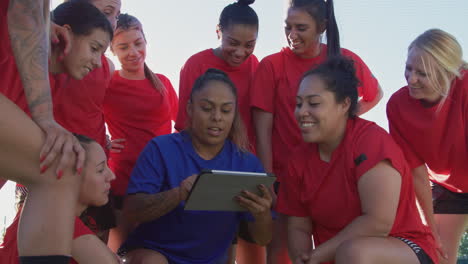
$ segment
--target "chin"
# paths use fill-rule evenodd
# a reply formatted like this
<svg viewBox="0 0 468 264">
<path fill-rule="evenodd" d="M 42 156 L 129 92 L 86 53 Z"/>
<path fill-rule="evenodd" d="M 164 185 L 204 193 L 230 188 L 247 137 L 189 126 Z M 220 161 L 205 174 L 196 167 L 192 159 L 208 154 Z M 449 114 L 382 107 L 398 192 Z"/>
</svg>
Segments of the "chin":
<svg viewBox="0 0 468 264">
<path fill-rule="evenodd" d="M 77 80 L 81 80 L 85 78 L 84 77 L 87 75 L 83 74 L 75 74 L 71 73 L 69 74 L 73 79 Z"/>
</svg>

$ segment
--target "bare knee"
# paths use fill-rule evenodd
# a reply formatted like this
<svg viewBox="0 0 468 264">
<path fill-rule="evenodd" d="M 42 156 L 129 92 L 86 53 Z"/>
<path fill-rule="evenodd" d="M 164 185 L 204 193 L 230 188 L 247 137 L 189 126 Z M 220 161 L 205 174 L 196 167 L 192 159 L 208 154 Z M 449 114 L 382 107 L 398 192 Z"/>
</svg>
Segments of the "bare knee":
<svg viewBox="0 0 468 264">
<path fill-rule="evenodd" d="M 359 263 L 360 264 L 372 263 L 372 252 L 371 245 L 368 245 L 367 241 L 357 238 L 359 239 L 354 239 L 348 240 L 340 244 L 336 251 L 335 258 L 335 263 L 340 264 L 344 263 L 351 264 Z"/>
<path fill-rule="evenodd" d="M 130 252 L 129 252 L 125 258 L 126 262 L 126 263 L 133 264 L 167 264 L 169 263 L 166 257 L 160 253 L 159 252 L 147 249 L 137 249 Z"/>
</svg>

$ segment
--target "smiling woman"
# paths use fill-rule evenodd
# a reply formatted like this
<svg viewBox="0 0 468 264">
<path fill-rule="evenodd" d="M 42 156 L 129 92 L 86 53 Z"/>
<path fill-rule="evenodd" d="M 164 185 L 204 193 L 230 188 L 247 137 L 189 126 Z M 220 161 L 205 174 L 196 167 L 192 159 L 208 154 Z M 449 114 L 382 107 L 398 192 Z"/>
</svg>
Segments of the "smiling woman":
<svg viewBox="0 0 468 264">
<path fill-rule="evenodd" d="M 202 263 L 226 263 L 232 242 L 236 235 L 237 226 L 241 220 L 248 220 L 248 229 L 254 241 L 264 246 L 271 238 L 271 217 L 270 210 L 272 199 L 267 188 L 260 185 L 261 196 L 248 192 L 235 197 L 239 204 L 250 212 L 224 212 L 190 211 L 184 210 L 184 203 L 198 174 L 204 168 L 208 169 L 262 172 L 261 164 L 255 156 L 245 151 L 247 140 L 240 119 L 237 103 L 238 99 L 235 87 L 225 73 L 214 69 L 210 69 L 197 79 L 192 90 L 187 108 L 188 128 L 182 132 L 158 137 L 150 141 L 141 154 L 132 173 L 124 204 L 124 216 L 131 222 L 138 225 L 121 247 L 121 251 L 130 264 L 151 263 L 177 263 L 181 264 Z"/>
<path fill-rule="evenodd" d="M 239 108 L 243 122 L 246 126 L 252 147 L 254 145 L 249 106 L 249 89 L 252 78 L 258 63 L 258 59 L 252 54 L 255 47 L 258 34 L 259 22 L 256 12 L 249 6 L 255 0 L 240 0 L 235 3 L 230 4 L 225 7 L 221 13 L 218 24 L 216 27 L 217 36 L 220 41 L 219 47 L 212 49 L 207 49 L 191 56 L 186 62 L 180 71 L 179 90 L 180 103 L 175 128 L 180 131 L 186 127 L 187 118 L 185 108 L 189 99 L 191 89 L 196 79 L 204 73 L 208 68 L 215 68 L 226 72 L 238 89 L 239 99 Z"/>
</svg>

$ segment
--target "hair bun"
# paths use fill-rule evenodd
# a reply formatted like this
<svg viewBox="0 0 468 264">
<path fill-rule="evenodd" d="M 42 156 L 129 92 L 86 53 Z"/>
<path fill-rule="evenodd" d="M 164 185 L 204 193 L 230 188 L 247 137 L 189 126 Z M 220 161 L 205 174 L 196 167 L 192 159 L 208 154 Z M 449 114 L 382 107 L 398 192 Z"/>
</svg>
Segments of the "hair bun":
<svg viewBox="0 0 468 264">
<path fill-rule="evenodd" d="M 228 76 L 224 71 L 214 68 L 210 68 L 204 73 L 207 74 L 218 74 L 228 77 Z"/>
<path fill-rule="evenodd" d="M 326 64 L 327 64 L 329 68 L 335 70 L 347 73 L 351 75 L 355 75 L 356 70 L 355 69 L 353 60 L 342 55 L 336 55 L 336 56 L 329 57 L 325 63 Z"/>
<path fill-rule="evenodd" d="M 252 4 L 256 1 L 254 0 L 237 0 L 238 4 L 242 5 L 246 5 L 247 6 Z"/>
</svg>

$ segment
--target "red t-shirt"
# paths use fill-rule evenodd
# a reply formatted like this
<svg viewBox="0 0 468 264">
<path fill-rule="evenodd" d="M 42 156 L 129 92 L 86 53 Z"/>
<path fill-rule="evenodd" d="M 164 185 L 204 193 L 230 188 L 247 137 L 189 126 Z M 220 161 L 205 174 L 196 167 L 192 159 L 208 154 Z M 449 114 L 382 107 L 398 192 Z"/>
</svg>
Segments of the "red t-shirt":
<svg viewBox="0 0 468 264">
<path fill-rule="evenodd" d="M 0 70 L 0 92 L 29 115 L 29 110 L 23 87 L 16 64 L 12 48 L 11 47 L 10 39 L 8 30 L 7 13 L 9 4 L 9 0 L 0 0 Z"/>
<path fill-rule="evenodd" d="M 387 105 L 387 114 L 389 122 L 390 133 L 403 150 L 411 168 L 415 168 L 425 164 L 429 169 L 431 181 L 438 183 L 453 192 L 468 193 L 468 132 L 467 128 L 468 118 L 468 70 L 464 70 L 462 79 L 454 79 L 448 97 L 442 105 L 438 104 L 431 107 L 424 107 L 419 100 L 412 98 L 409 94 L 408 87 L 404 87 L 392 95 Z"/>
<path fill-rule="evenodd" d="M 0 263 L 5 264 L 19 264 L 19 255 L 17 245 L 17 235 L 19 223 L 20 216 L 20 212 L 18 212 L 15 218 L 10 226 L 6 230 L 3 242 L 0 246 Z M 85 226 L 83 222 L 76 216 L 73 239 L 86 235 L 91 234 L 95 235 L 89 228 Z M 73 258 L 70 262 L 72 264 L 78 264 Z"/>
<path fill-rule="evenodd" d="M 184 130 L 187 118 L 186 107 L 192 89 L 196 79 L 203 74 L 210 68 L 215 68 L 224 71 L 235 85 L 237 89 L 238 97 L 238 103 L 240 112 L 248 133 L 251 144 L 253 144 L 254 134 L 251 118 L 249 103 L 249 91 L 252 79 L 258 64 L 258 60 L 253 54 L 248 57 L 246 61 L 242 63 L 239 67 L 233 67 L 229 65 L 223 60 L 215 55 L 212 49 L 207 49 L 191 56 L 187 61 L 180 72 L 179 91 L 179 96 L 180 100 L 178 113 L 175 128 L 179 131 Z"/>
<path fill-rule="evenodd" d="M 103 103 L 107 88 L 111 79 L 108 61 L 103 54 L 101 58 L 102 67 L 96 68 L 81 80 L 75 80 L 65 73 L 54 76 L 55 84 L 51 87 L 53 100 L 54 116 L 57 122 L 69 131 L 87 136 L 95 140 L 106 150 L 106 134 L 104 121 L 104 117 L 102 111 Z"/>
<path fill-rule="evenodd" d="M 254 78 L 251 90 L 251 107 L 255 107 L 273 114 L 272 145 L 273 165 L 273 169 L 276 173 L 280 172 L 285 165 L 286 157 L 297 145 L 302 144 L 302 137 L 294 115 L 294 111 L 296 102 L 296 97 L 300 81 L 305 72 L 318 65 L 326 60 L 327 46 L 322 43 L 322 50 L 319 56 L 309 59 L 303 59 L 294 54 L 289 48 L 284 48 L 278 53 L 266 57 L 261 61 Z M 356 72 L 357 76 L 361 82 L 361 86 L 358 89 L 359 95 L 366 101 L 372 101 L 378 93 L 378 83 L 367 66 L 357 55 L 346 49 L 341 49 L 342 54 L 353 59 L 355 63 Z"/>
<path fill-rule="evenodd" d="M 140 153 L 146 145 L 148 141 L 157 136 L 171 133 L 172 129 L 171 121 L 174 120 L 177 114 L 178 102 L 177 96 L 173 87 L 168 78 L 160 74 L 156 74 L 166 88 L 167 92 L 166 96 L 162 96 L 162 94 L 154 88 L 150 80 L 146 79 L 142 80 L 129 80 L 121 77 L 118 71 L 115 70 L 105 98 L 103 108 L 106 122 L 113 140 L 123 138 L 127 140 L 123 143 L 126 147 L 119 153 L 110 153 L 109 165 L 116 175 L 116 180 L 112 181 L 112 189 L 114 194 L 119 195 L 125 195 L 131 172 Z"/>
<path fill-rule="evenodd" d="M 310 218 L 313 226 L 313 239 L 317 246 L 332 238 L 356 218 L 362 214 L 361 205 L 358 189 L 359 178 L 381 161 L 386 160 L 390 161 L 393 167 L 400 173 L 402 180 L 400 196 L 396 217 L 389 236 L 407 238 L 420 246 L 432 259 L 436 261 L 435 243 L 429 228 L 423 224 L 417 209 L 412 178 L 409 168 L 398 145 L 394 142 L 390 135 L 377 125 L 364 119 L 357 118 L 348 120 L 345 137 L 333 153 L 329 163 L 321 160 L 319 154 L 317 144 L 306 144 L 299 147 L 289 161 L 286 172 L 288 180 L 281 183 L 278 196 L 277 211 L 286 215 Z"/>
</svg>

